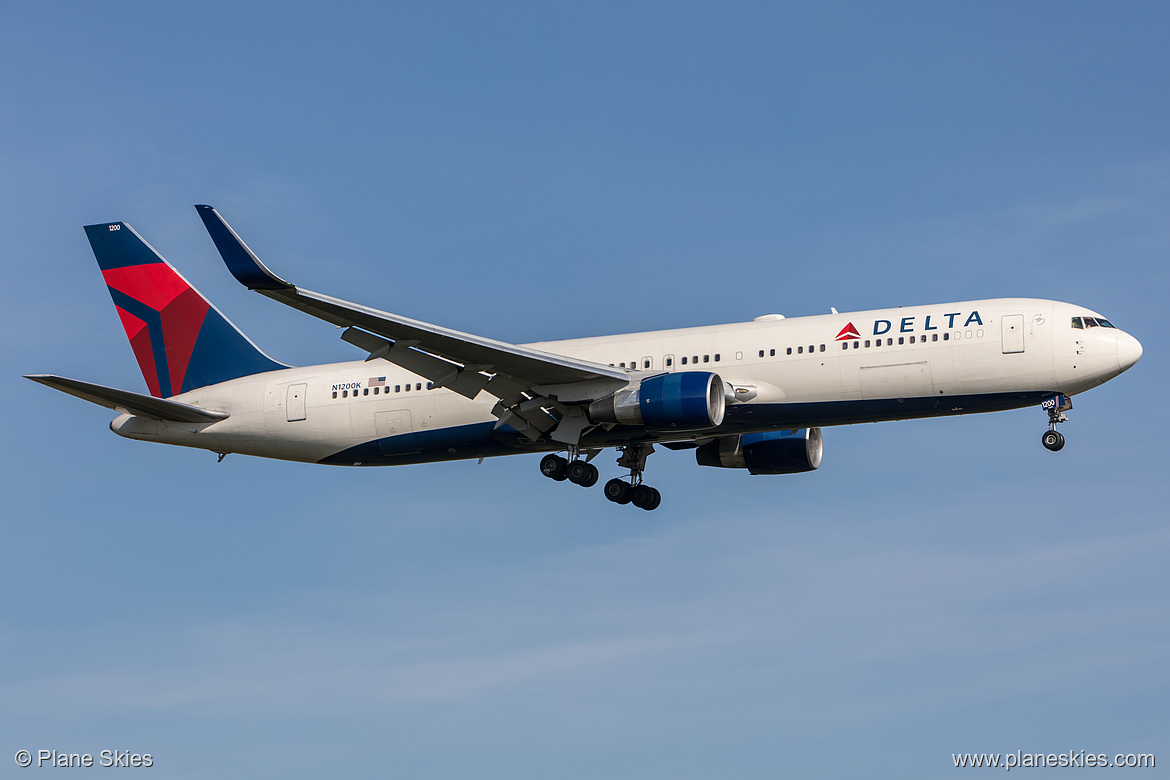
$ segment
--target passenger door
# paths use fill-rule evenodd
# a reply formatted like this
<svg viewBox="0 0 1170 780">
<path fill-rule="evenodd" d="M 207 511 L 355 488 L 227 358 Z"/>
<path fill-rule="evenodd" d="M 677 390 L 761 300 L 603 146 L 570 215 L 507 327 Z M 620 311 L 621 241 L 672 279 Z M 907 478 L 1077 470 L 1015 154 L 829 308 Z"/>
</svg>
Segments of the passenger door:
<svg viewBox="0 0 1170 780">
<path fill-rule="evenodd" d="M 1022 313 L 1021 314 L 1007 315 L 1002 318 L 1002 353 L 1007 354 L 1021 353 L 1025 352 L 1023 327 L 1024 321 Z"/>
<path fill-rule="evenodd" d="M 287 391 L 286 402 L 287 422 L 302 421 L 306 419 L 306 404 L 307 384 L 295 384 L 289 386 Z"/>
</svg>

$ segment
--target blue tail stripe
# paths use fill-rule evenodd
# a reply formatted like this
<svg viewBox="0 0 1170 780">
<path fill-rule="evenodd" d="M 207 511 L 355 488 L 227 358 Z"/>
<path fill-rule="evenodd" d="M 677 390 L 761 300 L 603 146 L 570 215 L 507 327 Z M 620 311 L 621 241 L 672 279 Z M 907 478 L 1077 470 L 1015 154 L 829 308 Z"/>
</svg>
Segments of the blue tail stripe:
<svg viewBox="0 0 1170 780">
<path fill-rule="evenodd" d="M 161 397 L 168 398 L 176 394 L 171 387 L 171 381 L 164 341 L 161 314 L 157 311 L 112 287 L 108 289 L 115 305 L 146 323 L 150 339 Z"/>
<path fill-rule="evenodd" d="M 228 321 L 213 306 L 208 312 L 200 329 L 197 342 L 188 364 L 181 392 L 246 376 L 288 367 L 272 359 L 257 349 Z"/>
<path fill-rule="evenodd" d="M 100 268 L 104 271 L 125 267 L 165 262 L 160 255 L 128 225 L 121 222 L 85 226 L 84 228 Z"/>
</svg>

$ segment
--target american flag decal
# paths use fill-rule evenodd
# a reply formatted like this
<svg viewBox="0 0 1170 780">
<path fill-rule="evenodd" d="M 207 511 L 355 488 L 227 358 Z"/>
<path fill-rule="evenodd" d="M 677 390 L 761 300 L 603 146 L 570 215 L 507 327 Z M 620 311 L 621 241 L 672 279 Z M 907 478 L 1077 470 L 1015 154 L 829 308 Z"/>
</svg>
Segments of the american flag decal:
<svg viewBox="0 0 1170 780">
<path fill-rule="evenodd" d="M 368 383 L 368 387 L 384 387 L 386 384 L 386 376 L 380 377 L 373 377 L 369 378 Z"/>
</svg>

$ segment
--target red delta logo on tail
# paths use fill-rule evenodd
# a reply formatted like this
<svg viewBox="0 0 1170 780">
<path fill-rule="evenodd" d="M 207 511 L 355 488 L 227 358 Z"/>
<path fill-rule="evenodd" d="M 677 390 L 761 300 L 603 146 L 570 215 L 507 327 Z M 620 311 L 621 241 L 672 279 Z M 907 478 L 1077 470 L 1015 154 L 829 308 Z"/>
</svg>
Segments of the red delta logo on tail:
<svg viewBox="0 0 1170 780">
<path fill-rule="evenodd" d="M 118 313 L 152 395 L 159 397 L 175 395 L 181 391 L 200 330 L 210 306 L 195 289 L 191 287 L 165 262 L 103 270 L 103 275 L 114 299 Z M 155 356 L 159 350 L 166 363 L 160 367 Z"/>
<path fill-rule="evenodd" d="M 859 339 L 860 337 L 859 333 L 851 321 L 845 327 L 844 326 L 835 338 L 835 341 L 842 341 L 852 339 Z"/>
<path fill-rule="evenodd" d="M 167 398 L 201 387 L 245 376 L 286 367 L 268 357 L 253 344 L 126 223 L 106 223 L 84 227 L 120 319 L 151 394 L 156 397 Z"/>
</svg>

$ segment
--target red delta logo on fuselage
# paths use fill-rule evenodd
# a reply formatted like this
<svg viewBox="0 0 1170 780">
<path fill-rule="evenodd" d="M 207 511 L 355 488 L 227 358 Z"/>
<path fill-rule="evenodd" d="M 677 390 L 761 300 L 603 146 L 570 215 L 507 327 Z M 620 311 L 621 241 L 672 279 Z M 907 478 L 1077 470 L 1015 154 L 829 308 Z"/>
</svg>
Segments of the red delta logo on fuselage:
<svg viewBox="0 0 1170 780">
<path fill-rule="evenodd" d="M 903 317 L 898 320 L 879 319 L 874 321 L 872 336 L 884 335 L 896 329 L 898 333 L 910 333 L 936 331 L 942 328 L 949 330 L 958 327 L 968 327 L 972 325 L 985 325 L 978 311 L 973 311 L 961 320 L 962 325 L 956 325 L 956 318 L 964 317 L 962 312 L 947 313 L 940 315 L 926 315 L 920 323 L 918 315 Z M 859 332 L 850 321 L 836 336 L 835 341 L 841 341 L 860 338 Z"/>
<path fill-rule="evenodd" d="M 859 339 L 860 337 L 859 333 L 851 321 L 844 327 L 843 327 L 836 337 L 834 341 L 840 341 L 852 339 Z"/>
</svg>

